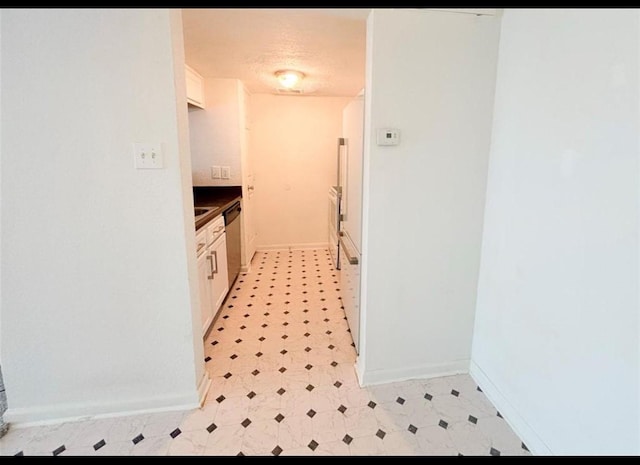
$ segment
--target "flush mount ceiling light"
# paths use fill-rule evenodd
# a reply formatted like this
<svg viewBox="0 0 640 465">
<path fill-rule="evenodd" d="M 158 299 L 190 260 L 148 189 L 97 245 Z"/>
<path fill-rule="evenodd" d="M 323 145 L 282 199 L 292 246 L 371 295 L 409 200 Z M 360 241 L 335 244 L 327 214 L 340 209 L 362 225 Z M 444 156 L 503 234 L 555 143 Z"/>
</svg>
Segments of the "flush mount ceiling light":
<svg viewBox="0 0 640 465">
<path fill-rule="evenodd" d="M 302 72 L 291 70 L 283 70 L 275 72 L 275 75 L 279 82 L 281 86 L 287 89 L 292 89 L 304 78 L 304 74 Z"/>
</svg>

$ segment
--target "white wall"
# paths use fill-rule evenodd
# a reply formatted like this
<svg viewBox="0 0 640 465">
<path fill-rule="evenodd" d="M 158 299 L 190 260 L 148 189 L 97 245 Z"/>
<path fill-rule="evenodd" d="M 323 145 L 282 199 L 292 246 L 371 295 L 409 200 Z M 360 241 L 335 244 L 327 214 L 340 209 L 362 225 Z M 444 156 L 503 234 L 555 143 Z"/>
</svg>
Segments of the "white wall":
<svg viewBox="0 0 640 465">
<path fill-rule="evenodd" d="M 192 158 L 193 186 L 242 186 L 241 157 L 241 131 L 245 129 L 240 127 L 240 102 L 241 82 L 236 79 L 223 79 L 205 78 L 204 82 L 205 98 L 205 109 L 189 107 L 189 119 L 190 141 Z M 221 166 L 229 166 L 231 170 L 231 177 L 227 180 L 211 178 L 211 169 L 212 165 Z"/>
<path fill-rule="evenodd" d="M 494 17 L 410 9 L 374 10 L 367 20 L 367 79 L 365 95 L 365 137 L 363 235 L 363 327 L 361 333 L 361 354 L 358 364 L 361 381 L 366 384 L 397 379 L 466 371 L 469 364 L 480 249 L 499 27 L 499 19 Z M 375 144 L 375 128 L 400 128 L 400 146 L 382 147 Z"/>
<path fill-rule="evenodd" d="M 2 286 L 0 285 L 0 364 L 1 366 L 2 357 L 1 353 L 2 347 L 1 339 L 2 335 Z M 1 81 L 2 73 L 2 55 L 0 52 L 0 124 L 2 120 L 2 79 Z M 2 145 L 2 132 L 0 126 L 0 193 L 2 192 L 2 153 L 1 149 Z M 2 197 L 0 194 L 0 244 L 2 239 Z M 2 9 L 0 9 L 0 51 L 2 46 Z M 2 247 L 0 246 L 0 283 L 2 282 Z"/>
<path fill-rule="evenodd" d="M 249 143 L 255 178 L 255 218 L 258 248 L 297 246 L 326 246 L 328 241 L 328 188 L 336 184 L 337 168 L 337 141 L 342 131 L 342 111 L 350 99 L 341 97 L 283 96 L 266 94 L 253 94 L 251 100 L 252 123 Z"/>
<path fill-rule="evenodd" d="M 600 10 L 505 10 L 502 25 L 482 257 L 472 357 L 472 374 L 534 453 L 570 454 L 640 454 L 639 407 L 638 271 L 639 153 L 639 20 L 638 11 Z"/>
<path fill-rule="evenodd" d="M 177 111 L 176 105 L 186 105 L 185 95 L 174 87 L 185 80 L 173 70 L 182 66 L 171 44 L 181 19 L 169 10 L 109 10 L 5 10 L 2 14 L 2 146 L 2 266 L 6 272 L 2 274 L 2 363 L 9 404 L 6 420 L 28 421 L 131 410 L 194 406 L 197 402 L 197 365 L 202 363 L 202 344 L 194 345 L 192 314 L 195 279 L 195 257 L 187 257 L 194 244 L 193 233 L 185 235 L 193 216 L 183 211 L 191 188 L 183 184 L 188 167 L 188 141 L 183 139 L 186 111 Z M 165 170 L 135 170 L 131 148 L 134 141 L 160 142 L 164 145 Z"/>
<path fill-rule="evenodd" d="M 0 285 L 0 386 L 3 391 L 4 389 L 4 384 L 1 367 L 2 363 L 2 345 L 1 341 L 2 335 L 2 286 Z M 0 425 L 4 425 L 3 414 L 6 409 L 6 394 L 1 392 L 0 393 Z M 2 105 L 2 86 L 1 82 L 2 70 L 2 55 L 0 52 L 0 121 L 1 123 Z M 2 132 L 0 129 L 0 192 L 2 192 L 2 153 L 1 149 L 2 143 Z M 0 245 L 2 238 L 2 197 L 0 194 Z M 1 51 L 2 35 L 2 9 L 0 9 L 0 49 Z M 0 246 L 0 283 L 2 282 L 2 249 Z"/>
<path fill-rule="evenodd" d="M 198 281 L 198 266 L 195 252 L 196 248 L 193 210 L 194 202 L 193 195 L 189 124 L 186 98 L 186 79 L 184 69 L 185 60 L 182 10 L 173 8 L 170 12 L 170 23 L 174 84 L 176 99 L 175 111 L 177 126 L 178 158 L 180 174 L 182 213 L 185 254 L 187 259 L 187 273 L 189 281 L 189 292 L 191 304 L 191 318 L 193 354 L 195 363 L 195 381 L 198 387 L 198 395 L 200 404 L 204 399 L 211 382 L 204 365 L 204 348 L 201 336 L 201 316 L 200 293 Z"/>
</svg>

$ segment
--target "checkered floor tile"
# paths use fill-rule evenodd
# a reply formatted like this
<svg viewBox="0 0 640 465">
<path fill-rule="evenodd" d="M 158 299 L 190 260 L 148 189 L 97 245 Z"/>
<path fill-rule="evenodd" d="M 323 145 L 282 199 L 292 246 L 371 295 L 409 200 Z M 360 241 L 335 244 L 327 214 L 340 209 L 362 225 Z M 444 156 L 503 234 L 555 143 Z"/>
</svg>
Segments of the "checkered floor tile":
<svg viewBox="0 0 640 465">
<path fill-rule="evenodd" d="M 205 339 L 205 365 L 212 379 L 205 405 L 197 410 L 123 417 L 28 428 L 13 428 L 0 442 L 0 455 L 383 455 L 530 455 L 528 450 L 468 375 L 409 381 L 359 388 L 354 369 L 356 355 L 340 299 L 338 271 L 334 270 L 327 249 L 257 252 L 253 260 L 251 272 L 239 276 Z"/>
</svg>

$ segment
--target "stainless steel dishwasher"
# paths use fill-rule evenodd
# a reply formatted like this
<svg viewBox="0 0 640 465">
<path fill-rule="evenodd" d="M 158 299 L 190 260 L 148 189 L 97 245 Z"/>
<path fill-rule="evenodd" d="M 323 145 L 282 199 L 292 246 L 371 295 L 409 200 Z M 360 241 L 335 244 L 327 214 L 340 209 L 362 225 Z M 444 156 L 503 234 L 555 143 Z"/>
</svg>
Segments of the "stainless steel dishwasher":
<svg viewBox="0 0 640 465">
<path fill-rule="evenodd" d="M 239 273 L 241 265 L 241 239 L 240 218 L 241 206 L 239 200 L 223 212 L 225 224 L 227 255 L 227 260 L 229 287 L 229 292 L 233 284 Z"/>
</svg>

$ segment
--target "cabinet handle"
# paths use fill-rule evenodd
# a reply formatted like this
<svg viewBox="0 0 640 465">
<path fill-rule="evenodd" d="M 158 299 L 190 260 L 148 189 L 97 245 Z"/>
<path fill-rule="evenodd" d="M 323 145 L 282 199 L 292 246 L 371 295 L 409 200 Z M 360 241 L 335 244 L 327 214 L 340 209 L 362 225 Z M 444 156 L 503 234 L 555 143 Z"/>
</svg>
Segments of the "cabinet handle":
<svg viewBox="0 0 640 465">
<path fill-rule="evenodd" d="M 217 257 L 217 251 L 213 251 L 212 253 L 214 257 L 215 261 L 215 273 L 217 273 L 219 272 L 218 268 Z M 212 276 L 214 272 L 212 270 Z"/>
<path fill-rule="evenodd" d="M 206 277 L 209 279 L 207 280 L 211 280 L 214 278 L 213 263 L 212 255 L 207 255 L 207 260 L 211 261 L 210 262 L 210 267 L 211 275 Z"/>
<path fill-rule="evenodd" d="M 354 257 L 350 255 L 346 246 L 342 238 L 341 239 L 340 237 L 339 242 L 342 247 L 341 248 L 345 255 L 350 265 L 358 265 L 359 261 L 357 257 Z"/>
<path fill-rule="evenodd" d="M 221 232 L 223 229 L 224 231 L 224 226 L 220 226 L 214 230 L 214 234 Z"/>
<path fill-rule="evenodd" d="M 197 253 L 200 252 L 201 249 L 206 246 L 206 243 L 198 243 L 197 249 Z"/>
</svg>

